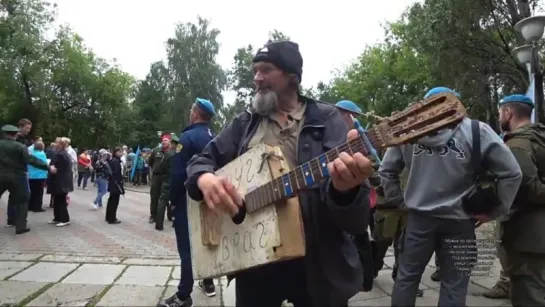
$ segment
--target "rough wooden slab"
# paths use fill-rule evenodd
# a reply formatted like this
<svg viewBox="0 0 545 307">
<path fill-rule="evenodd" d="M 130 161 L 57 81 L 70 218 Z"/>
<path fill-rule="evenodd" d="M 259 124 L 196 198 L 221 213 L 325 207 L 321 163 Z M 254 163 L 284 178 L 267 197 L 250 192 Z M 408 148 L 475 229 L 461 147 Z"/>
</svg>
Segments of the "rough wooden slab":
<svg viewBox="0 0 545 307">
<path fill-rule="evenodd" d="M 216 216 L 208 211 L 206 205 L 192 200 L 188 197 L 188 211 L 193 273 L 195 279 L 217 277 L 272 262 L 303 256 L 305 251 L 304 246 L 304 236 L 299 205 L 297 198 L 293 198 L 282 204 L 272 205 L 246 215 L 243 222 L 237 226 L 230 217 L 224 214 Z M 216 172 L 217 175 L 227 176 L 242 195 L 280 175 L 281 169 L 285 171 L 289 170 L 286 164 L 281 160 L 270 158 L 261 169 L 262 159 L 262 154 L 272 151 L 281 154 L 280 150 L 266 145 L 258 145 Z"/>
</svg>

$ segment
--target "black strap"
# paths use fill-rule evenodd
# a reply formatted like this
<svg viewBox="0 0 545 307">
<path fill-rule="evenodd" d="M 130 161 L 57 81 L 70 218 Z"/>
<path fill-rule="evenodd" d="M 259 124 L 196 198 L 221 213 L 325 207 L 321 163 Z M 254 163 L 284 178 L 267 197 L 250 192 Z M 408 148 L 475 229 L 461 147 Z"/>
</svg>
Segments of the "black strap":
<svg viewBox="0 0 545 307">
<path fill-rule="evenodd" d="M 481 176 L 482 172 L 481 153 L 480 126 L 480 122 L 477 120 L 471 120 L 472 142 L 472 147 L 471 162 L 475 172 L 477 179 Z"/>
</svg>

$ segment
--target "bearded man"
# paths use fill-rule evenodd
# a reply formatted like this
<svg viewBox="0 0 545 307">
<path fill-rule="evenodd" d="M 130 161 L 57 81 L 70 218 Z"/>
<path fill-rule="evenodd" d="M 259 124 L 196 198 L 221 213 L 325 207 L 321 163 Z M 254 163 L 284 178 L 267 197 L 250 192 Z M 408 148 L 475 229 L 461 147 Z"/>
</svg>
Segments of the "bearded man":
<svg viewBox="0 0 545 307">
<path fill-rule="evenodd" d="M 305 233 L 306 249 L 305 257 L 250 269 L 236 274 L 236 307 L 252 306 L 277 307 L 286 299 L 296 306 L 328 306 L 335 307 L 346 306 L 349 299 L 361 289 L 363 274 L 357 250 L 348 234 L 363 234 L 367 231 L 369 216 L 369 191 L 367 179 L 373 172 L 372 163 L 360 153 L 352 154 L 341 152 L 339 157 L 328 163 L 329 179 L 318 182 L 310 188 L 299 192 L 299 197 Z M 209 208 L 230 212 L 231 217 L 236 217 L 243 204 L 242 198 L 227 179 L 214 175 L 214 172 L 255 146 L 263 143 L 280 147 L 291 169 L 344 143 L 349 138 L 357 137 L 357 130 L 349 131 L 339 111 L 334 107 L 300 95 L 300 85 L 302 73 L 302 58 L 297 44 L 289 41 L 269 43 L 257 52 L 253 60 L 253 75 L 257 94 L 253 99 L 251 112 L 240 113 L 224 130 L 205 147 L 202 153 L 193 156 L 188 165 L 188 181 L 186 185 L 189 197 L 199 201 L 204 199 Z"/>
</svg>

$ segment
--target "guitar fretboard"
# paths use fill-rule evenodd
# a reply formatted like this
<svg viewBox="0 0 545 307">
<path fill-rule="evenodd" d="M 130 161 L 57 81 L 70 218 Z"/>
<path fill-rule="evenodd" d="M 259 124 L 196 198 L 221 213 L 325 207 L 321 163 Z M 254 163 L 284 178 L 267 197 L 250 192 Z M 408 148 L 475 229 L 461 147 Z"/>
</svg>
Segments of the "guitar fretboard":
<svg viewBox="0 0 545 307">
<path fill-rule="evenodd" d="M 352 155 L 358 151 L 366 155 L 371 152 L 370 145 L 377 149 L 379 144 L 369 136 L 374 135 L 372 127 L 367 133 L 368 139 L 371 144 L 368 145 L 361 137 L 356 138 L 338 146 L 319 156 L 297 167 L 285 174 L 247 193 L 245 197 L 245 201 L 246 211 L 250 213 L 282 200 L 288 199 L 297 195 L 298 191 L 312 186 L 324 178 L 329 178 L 328 163 L 334 161 L 342 151 Z"/>
</svg>

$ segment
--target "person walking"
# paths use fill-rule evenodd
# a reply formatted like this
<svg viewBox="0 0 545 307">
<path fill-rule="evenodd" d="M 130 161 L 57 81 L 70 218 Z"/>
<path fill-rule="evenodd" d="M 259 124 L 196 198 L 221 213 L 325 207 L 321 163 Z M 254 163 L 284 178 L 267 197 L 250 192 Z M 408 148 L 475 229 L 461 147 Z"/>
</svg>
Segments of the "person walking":
<svg viewBox="0 0 545 307">
<path fill-rule="evenodd" d="M 149 222 L 150 224 L 155 223 L 156 230 L 163 231 L 163 226 L 165 213 L 168 201 L 168 197 L 161 199 L 161 190 L 165 188 L 162 186 L 171 184 L 167 181 L 170 168 L 170 158 L 176 153 L 172 149 L 171 143 L 172 135 L 169 133 L 163 133 L 161 136 L 161 146 L 153 150 L 149 160 L 149 164 L 153 171 L 150 193 L 150 215 Z M 168 189 L 168 186 L 164 187 Z"/>
<path fill-rule="evenodd" d="M 48 183 L 48 188 L 53 196 L 54 210 L 54 218 L 48 224 L 54 224 L 58 227 L 66 226 L 70 224 L 70 217 L 68 211 L 68 193 L 72 192 L 74 188 L 72 159 L 67 150 L 70 143 L 68 138 L 63 137 L 60 140 L 57 153 L 51 163 L 57 170 L 57 173 L 51 175 L 51 179 Z"/>
<path fill-rule="evenodd" d="M 43 212 L 45 211 L 42 206 L 44 191 L 45 182 L 47 178 L 48 174 L 47 170 L 44 170 L 36 167 L 29 164 L 28 168 L 30 195 L 28 206 L 28 210 L 34 212 Z M 44 143 L 38 140 L 34 145 L 31 155 L 37 159 L 48 165 L 47 158 L 46 154 L 44 151 Z"/>
<path fill-rule="evenodd" d="M 77 165 L 78 171 L 78 188 L 83 188 L 83 190 L 87 190 L 87 186 L 88 180 L 90 176 L 92 168 L 92 163 L 90 155 L 89 155 L 87 150 L 83 150 L 78 159 Z"/>
<path fill-rule="evenodd" d="M 94 165 L 95 165 L 94 169 L 96 178 L 95 177 L 95 182 L 97 186 L 97 195 L 94 201 L 90 207 L 95 210 L 103 207 L 102 199 L 104 195 L 108 192 L 108 180 L 111 175 L 111 170 L 109 164 L 109 159 L 110 155 L 105 149 L 101 149 L 98 154 L 99 155 L 98 159 Z"/>
<path fill-rule="evenodd" d="M 109 177 L 108 186 L 108 190 L 110 194 L 107 202 L 106 215 L 106 222 L 109 224 L 118 224 L 121 222 L 117 219 L 116 214 L 120 199 L 120 196 L 125 194 L 123 183 L 123 168 L 121 158 L 123 155 L 123 149 L 120 147 L 118 147 L 114 150 L 112 159 L 109 162 L 109 167 L 111 171 L 111 175 Z"/>
<path fill-rule="evenodd" d="M 11 204 L 15 207 L 14 211 L 15 217 L 14 225 L 16 234 L 22 234 L 30 231 L 27 224 L 28 201 L 30 194 L 28 187 L 27 174 L 27 165 L 30 164 L 41 169 L 48 170 L 55 174 L 56 168 L 48 165 L 32 156 L 28 152 L 28 148 L 15 140 L 20 129 L 11 125 L 6 125 L 1 128 L 5 138 L 0 139 L 0 173 L 0 198 L 5 191 L 9 191 L 10 195 Z"/>
</svg>

